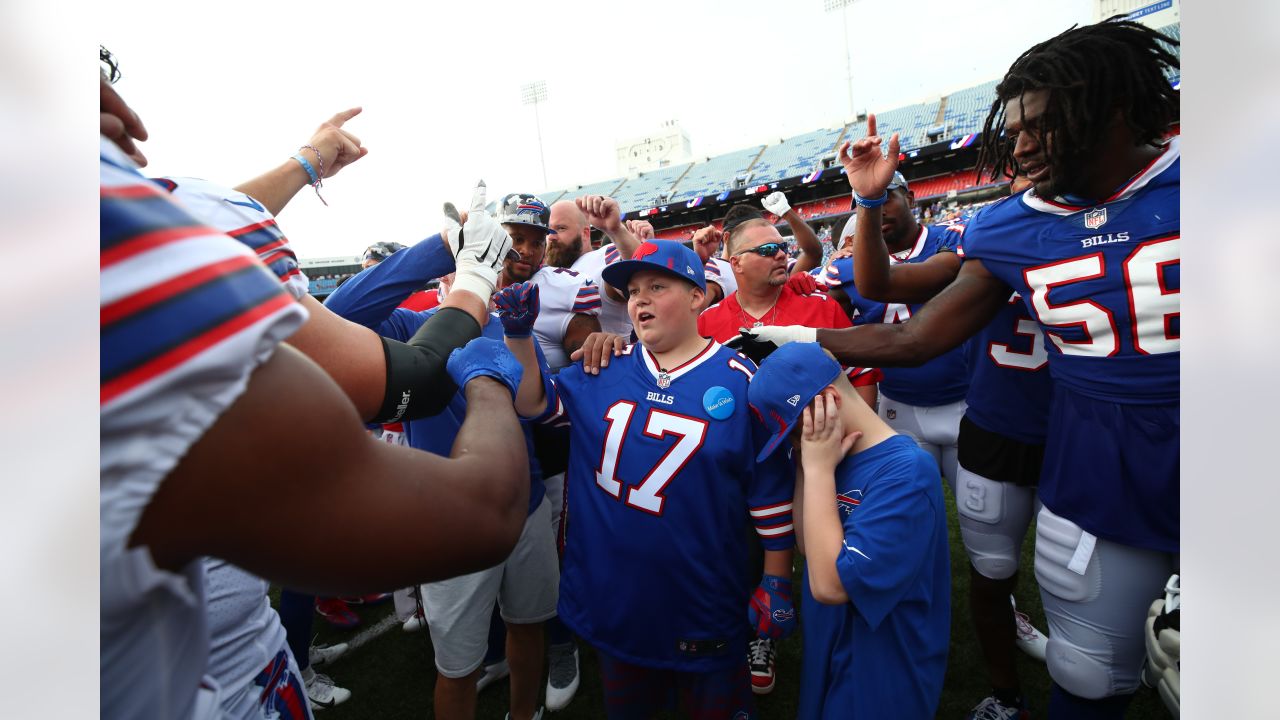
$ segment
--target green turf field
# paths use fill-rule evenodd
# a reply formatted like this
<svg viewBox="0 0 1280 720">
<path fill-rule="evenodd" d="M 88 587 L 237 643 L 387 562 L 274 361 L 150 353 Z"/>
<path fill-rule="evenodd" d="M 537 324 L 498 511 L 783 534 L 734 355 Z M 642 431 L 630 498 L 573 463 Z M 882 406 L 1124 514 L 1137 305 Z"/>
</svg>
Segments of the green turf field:
<svg viewBox="0 0 1280 720">
<path fill-rule="evenodd" d="M 434 718 L 431 701 L 435 675 L 428 633 L 404 634 L 399 625 L 321 671 L 330 674 L 337 684 L 352 691 L 352 698 L 340 706 L 317 713 L 324 720 L 342 720 L 358 718 Z M 949 525 L 954 587 L 951 647 L 947 674 L 937 718 L 960 719 L 989 692 L 980 654 L 968 617 L 968 572 L 954 572 L 967 567 L 952 500 L 948 491 Z M 763 720 L 796 718 L 801 642 L 798 634 L 779 645 L 778 681 L 772 694 L 757 698 L 759 717 Z M 580 689 L 569 707 L 549 717 L 567 720 L 603 718 L 603 706 L 599 678 L 593 653 L 584 646 L 582 656 L 582 679 Z M 1044 665 L 1019 653 L 1019 670 L 1033 718 L 1044 718 L 1050 679 Z M 1030 533 L 1023 549 L 1023 576 L 1016 596 L 1019 609 L 1029 614 L 1038 628 L 1046 630 L 1038 592 L 1031 575 L 1033 538 Z M 1164 719 L 1170 717 L 1155 691 L 1143 688 L 1130 706 L 1127 717 L 1133 720 Z M 504 681 L 486 689 L 479 699 L 477 718 L 503 718 L 507 710 L 507 688 Z M 317 616 L 316 626 L 321 643 L 342 642 L 355 632 L 332 630 Z M 357 608 L 367 627 L 393 612 L 389 603 L 371 608 Z M 798 569 L 794 581 L 804 581 Z"/>
</svg>

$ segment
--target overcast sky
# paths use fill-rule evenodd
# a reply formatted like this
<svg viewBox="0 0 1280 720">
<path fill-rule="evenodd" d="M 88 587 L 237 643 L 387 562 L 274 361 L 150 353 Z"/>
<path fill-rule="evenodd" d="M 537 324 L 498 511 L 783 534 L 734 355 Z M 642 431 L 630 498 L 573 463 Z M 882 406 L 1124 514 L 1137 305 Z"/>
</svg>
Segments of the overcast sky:
<svg viewBox="0 0 1280 720">
<path fill-rule="evenodd" d="M 847 13 L 855 107 L 873 112 L 918 102 L 999 77 L 1026 47 L 1092 17 L 1089 0 L 860 0 L 843 11 L 825 12 L 822 0 L 653 0 L 642 2 L 485 3 L 220 2 L 214 5 L 165 2 L 131 2 L 132 13 L 103 13 L 100 41 L 117 55 L 124 76 L 115 86 L 148 125 L 148 174 L 197 176 L 234 186 L 290 157 L 320 122 L 338 110 L 361 104 L 365 112 L 347 125 L 371 152 L 325 185 L 326 208 L 305 188 L 279 218 L 300 257 L 355 255 L 374 240 L 413 243 L 439 229 L 442 201 L 464 202 L 475 179 L 485 178 L 493 199 L 510 191 L 542 192 L 616 177 L 615 142 L 648 133 L 670 118 L 682 123 L 697 159 L 843 122 L 849 114 L 843 20 Z M 520 86 L 534 80 L 546 81 L 549 98 L 540 111 L 547 180 L 543 184 L 533 108 L 521 104 Z"/>
</svg>

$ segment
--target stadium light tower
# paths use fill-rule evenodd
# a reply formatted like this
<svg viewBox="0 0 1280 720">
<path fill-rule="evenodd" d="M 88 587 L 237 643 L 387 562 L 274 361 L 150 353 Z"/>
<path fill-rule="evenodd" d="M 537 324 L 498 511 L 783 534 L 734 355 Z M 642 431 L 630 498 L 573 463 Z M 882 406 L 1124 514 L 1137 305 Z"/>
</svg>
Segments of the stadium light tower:
<svg viewBox="0 0 1280 720">
<path fill-rule="evenodd" d="M 858 0 L 823 0 L 825 11 L 829 12 L 842 11 L 842 26 L 844 30 L 844 36 L 846 52 L 845 54 L 847 73 L 846 86 L 848 94 L 850 117 L 857 117 L 853 102 L 852 87 L 851 53 L 848 30 L 847 7 Z"/>
<path fill-rule="evenodd" d="M 522 102 L 526 105 L 533 105 L 535 113 L 535 120 L 537 128 L 538 141 L 544 188 L 548 186 L 540 125 L 540 118 L 538 110 L 539 104 L 547 101 L 548 95 L 545 81 L 536 81 L 522 86 Z"/>
</svg>

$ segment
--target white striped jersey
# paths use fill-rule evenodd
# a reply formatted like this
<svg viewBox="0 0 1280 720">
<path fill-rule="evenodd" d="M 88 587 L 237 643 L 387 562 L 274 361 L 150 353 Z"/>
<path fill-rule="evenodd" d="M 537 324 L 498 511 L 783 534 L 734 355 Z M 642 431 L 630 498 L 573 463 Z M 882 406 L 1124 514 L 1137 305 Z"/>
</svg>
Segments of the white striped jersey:
<svg viewBox="0 0 1280 720">
<path fill-rule="evenodd" d="M 717 283 L 723 291 L 723 297 L 727 297 L 737 291 L 738 285 L 730 263 L 722 258 L 714 257 L 708 259 L 704 266 L 704 273 L 705 279 L 708 283 L 713 282 Z"/>
<path fill-rule="evenodd" d="M 598 316 L 601 311 L 600 288 L 585 277 L 571 269 L 543 266 L 530 281 L 539 287 L 539 313 L 533 327 L 533 332 L 552 370 L 556 371 L 569 364 L 569 358 L 563 347 L 564 338 L 569 322 L 575 314 Z"/>
<path fill-rule="evenodd" d="M 300 299 L 308 293 L 308 279 L 303 272 L 287 238 L 279 227 L 275 218 L 263 205 L 249 195 L 202 179 L 181 177 L 164 177 L 154 181 L 170 191 L 194 216 L 213 228 L 233 237 L 253 250 L 259 258 L 281 281 L 295 299 Z"/>
<path fill-rule="evenodd" d="M 140 517 L 165 477 L 244 389 L 252 371 L 306 320 L 306 313 L 248 248 L 198 222 L 158 186 L 146 180 L 112 143 L 101 140 L 100 235 L 100 650 L 101 715 L 113 717 L 192 717 L 209 653 L 205 614 L 204 574 L 199 560 L 175 574 L 156 568 L 146 547 L 126 547 Z"/>
</svg>

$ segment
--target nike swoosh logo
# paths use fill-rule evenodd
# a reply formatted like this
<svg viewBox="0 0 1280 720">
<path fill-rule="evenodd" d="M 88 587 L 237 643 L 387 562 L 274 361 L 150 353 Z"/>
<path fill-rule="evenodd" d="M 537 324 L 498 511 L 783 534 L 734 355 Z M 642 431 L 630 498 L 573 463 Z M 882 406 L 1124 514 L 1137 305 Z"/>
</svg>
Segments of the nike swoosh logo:
<svg viewBox="0 0 1280 720">
<path fill-rule="evenodd" d="M 868 556 L 857 548 L 850 545 L 846 542 L 844 544 L 847 549 L 863 557 L 868 560 L 872 560 Z"/>
<path fill-rule="evenodd" d="M 265 212 L 265 208 L 246 194 L 245 198 L 248 202 L 233 200 L 228 198 L 224 198 L 225 201 L 231 204 L 237 205 L 253 209 L 260 212 Z"/>
</svg>

